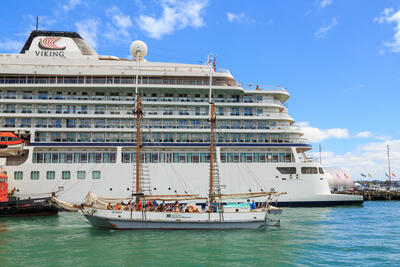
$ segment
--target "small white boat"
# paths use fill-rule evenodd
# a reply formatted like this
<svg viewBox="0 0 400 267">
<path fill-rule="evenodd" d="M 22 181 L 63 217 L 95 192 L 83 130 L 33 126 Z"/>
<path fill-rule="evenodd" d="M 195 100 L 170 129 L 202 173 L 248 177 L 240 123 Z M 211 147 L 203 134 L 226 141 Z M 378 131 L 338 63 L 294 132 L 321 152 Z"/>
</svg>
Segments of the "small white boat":
<svg viewBox="0 0 400 267">
<path fill-rule="evenodd" d="M 141 161 L 140 144 L 141 137 L 140 128 L 140 121 L 143 114 L 138 87 L 136 83 L 136 100 L 134 112 L 136 116 L 137 127 L 136 158 L 136 177 L 134 184 L 136 191 L 130 199 L 104 198 L 95 196 L 89 192 L 82 206 L 82 213 L 92 226 L 111 229 L 202 229 L 206 230 L 217 229 L 256 229 L 265 227 L 270 220 L 267 214 L 278 214 L 278 210 L 270 208 L 269 201 L 272 195 L 279 195 L 274 192 L 263 192 L 239 194 L 222 195 L 219 185 L 217 165 L 214 161 L 215 150 L 214 145 L 215 117 L 214 104 L 211 99 L 212 93 L 212 68 L 210 64 L 210 67 L 210 159 L 209 193 L 207 198 L 210 208 L 191 209 L 191 212 L 184 211 L 177 200 L 193 200 L 206 199 L 196 195 L 179 195 L 159 196 L 145 195 L 143 188 L 144 181 L 141 177 L 140 165 Z M 222 199 L 255 198 L 259 199 L 267 196 L 263 202 L 266 206 L 258 209 L 254 204 L 239 208 L 230 208 L 224 209 Z M 142 41 L 132 43 L 131 48 L 137 62 L 137 76 L 139 72 L 139 63 L 148 50 L 146 46 Z M 157 209 L 155 200 L 168 201 L 161 209 Z M 273 223 L 279 226 L 279 219 Z M 169 206 L 169 211 L 165 211 L 165 206 Z"/>
</svg>

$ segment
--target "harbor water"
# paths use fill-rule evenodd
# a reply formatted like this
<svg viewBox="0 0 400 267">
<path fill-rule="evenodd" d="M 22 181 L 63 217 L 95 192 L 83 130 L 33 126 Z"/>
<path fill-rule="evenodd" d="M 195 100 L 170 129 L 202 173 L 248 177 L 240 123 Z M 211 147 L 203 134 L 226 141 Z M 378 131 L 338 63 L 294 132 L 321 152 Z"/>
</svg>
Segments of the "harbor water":
<svg viewBox="0 0 400 267">
<path fill-rule="evenodd" d="M 57 216 L 47 217 L 0 219 L 0 266 L 173 266 L 246 266 L 291 265 L 307 266 L 314 265 L 348 265 L 391 266 L 400 265 L 400 201 L 383 201 L 381 202 L 365 202 L 363 206 L 348 206 L 320 208 L 286 208 L 282 217 L 281 227 L 262 230 L 206 231 L 116 231 L 97 229 L 90 226 L 80 214 L 63 212 Z"/>
</svg>

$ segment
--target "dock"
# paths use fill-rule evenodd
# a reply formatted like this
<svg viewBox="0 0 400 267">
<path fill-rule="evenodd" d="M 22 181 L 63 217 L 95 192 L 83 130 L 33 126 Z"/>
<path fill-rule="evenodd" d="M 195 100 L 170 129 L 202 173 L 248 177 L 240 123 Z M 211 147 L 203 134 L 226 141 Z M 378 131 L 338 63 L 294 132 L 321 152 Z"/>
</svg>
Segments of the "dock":
<svg viewBox="0 0 400 267">
<path fill-rule="evenodd" d="M 362 195 L 365 201 L 369 201 L 390 200 L 400 200 L 400 190 L 393 191 L 389 190 L 365 190 L 361 191 L 352 191 L 354 192 L 348 191 L 337 191 L 331 192 L 337 194 L 358 195 Z"/>
</svg>

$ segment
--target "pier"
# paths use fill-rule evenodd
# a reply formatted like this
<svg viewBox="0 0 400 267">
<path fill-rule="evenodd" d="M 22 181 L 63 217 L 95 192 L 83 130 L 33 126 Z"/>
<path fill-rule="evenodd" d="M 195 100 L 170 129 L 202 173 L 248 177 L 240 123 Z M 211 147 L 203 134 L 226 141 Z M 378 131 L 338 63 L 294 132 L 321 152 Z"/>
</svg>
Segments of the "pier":
<svg viewBox="0 0 400 267">
<path fill-rule="evenodd" d="M 365 201 L 369 201 L 388 200 L 400 200 L 400 190 L 393 191 L 387 190 L 365 190 L 361 191 L 352 191 L 354 192 L 348 191 L 337 191 L 331 192 L 337 194 L 358 195 L 362 195 Z"/>
</svg>

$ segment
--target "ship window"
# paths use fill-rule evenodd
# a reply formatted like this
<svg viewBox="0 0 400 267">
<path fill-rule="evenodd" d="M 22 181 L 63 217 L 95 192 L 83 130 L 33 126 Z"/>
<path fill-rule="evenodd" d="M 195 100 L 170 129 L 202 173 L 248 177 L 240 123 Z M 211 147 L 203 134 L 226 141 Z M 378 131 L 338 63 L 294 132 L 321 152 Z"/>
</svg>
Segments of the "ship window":
<svg viewBox="0 0 400 267">
<path fill-rule="evenodd" d="M 51 153 L 45 153 L 44 158 L 44 163 L 51 163 Z"/>
<path fill-rule="evenodd" d="M 81 154 L 79 153 L 74 153 L 74 163 L 80 163 L 81 159 L 80 158 Z"/>
<path fill-rule="evenodd" d="M 86 173 L 85 171 L 77 171 L 77 179 L 85 179 Z"/>
<path fill-rule="evenodd" d="M 220 159 L 222 163 L 226 163 L 226 153 L 221 153 L 220 155 Z"/>
<path fill-rule="evenodd" d="M 65 159 L 66 157 L 66 163 L 72 163 L 73 154 L 71 153 L 66 153 L 65 156 L 66 154 Z"/>
<path fill-rule="evenodd" d="M 23 178 L 23 172 L 21 171 L 15 171 L 14 174 L 14 180 L 22 180 Z"/>
<path fill-rule="evenodd" d="M 99 171 L 92 171 L 92 179 L 100 179 L 101 176 L 101 172 Z"/>
<path fill-rule="evenodd" d="M 316 167 L 302 167 L 301 170 L 302 174 L 317 174 L 318 172 Z"/>
<path fill-rule="evenodd" d="M 58 153 L 53 153 L 52 156 L 52 163 L 58 163 L 58 158 L 59 160 Z"/>
<path fill-rule="evenodd" d="M 276 167 L 277 170 L 282 174 L 296 174 L 296 167 Z"/>
<path fill-rule="evenodd" d="M 87 163 L 88 162 L 88 158 L 87 153 L 80 153 L 80 157 L 81 163 Z"/>
<path fill-rule="evenodd" d="M 5 98 L 8 99 L 16 99 L 16 91 L 7 91 L 7 94 Z"/>
<path fill-rule="evenodd" d="M 39 178 L 39 171 L 31 171 L 31 180 L 38 180 Z"/>
<path fill-rule="evenodd" d="M 46 175 L 46 179 L 50 180 L 54 180 L 55 178 L 55 171 L 47 171 Z"/>
<path fill-rule="evenodd" d="M 128 153 L 123 153 L 122 156 L 122 162 L 125 163 L 129 163 L 130 161 L 130 154 Z"/>
<path fill-rule="evenodd" d="M 319 167 L 319 172 L 320 174 L 324 174 L 323 168 L 321 167 Z"/>
<path fill-rule="evenodd" d="M 71 179 L 70 178 L 70 171 L 62 171 L 62 179 L 67 180 Z"/>
</svg>

